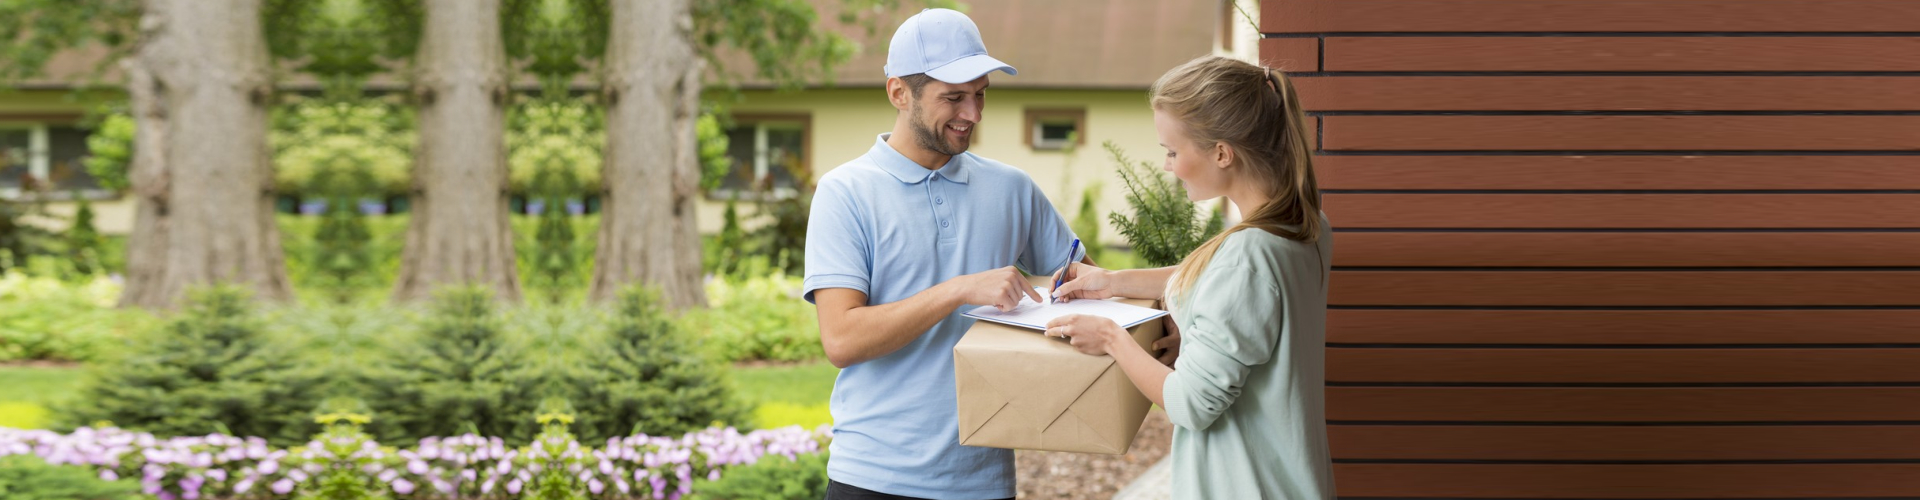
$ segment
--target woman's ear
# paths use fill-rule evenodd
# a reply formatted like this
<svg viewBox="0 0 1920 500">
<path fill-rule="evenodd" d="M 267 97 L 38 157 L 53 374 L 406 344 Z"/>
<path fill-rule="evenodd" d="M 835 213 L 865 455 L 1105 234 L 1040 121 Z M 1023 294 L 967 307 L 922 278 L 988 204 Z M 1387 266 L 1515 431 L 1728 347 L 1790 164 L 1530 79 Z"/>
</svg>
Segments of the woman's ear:
<svg viewBox="0 0 1920 500">
<path fill-rule="evenodd" d="M 1214 159 L 1217 168 L 1225 169 L 1233 164 L 1234 156 L 1234 151 L 1226 142 L 1216 142 L 1213 147 L 1214 151 Z"/>
</svg>

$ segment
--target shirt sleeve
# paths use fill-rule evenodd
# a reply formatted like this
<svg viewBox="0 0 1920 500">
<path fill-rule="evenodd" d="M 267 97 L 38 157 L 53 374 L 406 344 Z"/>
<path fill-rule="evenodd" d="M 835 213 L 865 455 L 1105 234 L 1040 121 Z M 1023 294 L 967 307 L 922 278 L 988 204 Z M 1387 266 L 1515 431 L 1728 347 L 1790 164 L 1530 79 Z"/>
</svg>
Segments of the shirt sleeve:
<svg viewBox="0 0 1920 500">
<path fill-rule="evenodd" d="M 1029 198 L 1030 209 L 1028 241 L 1016 263 L 1022 270 L 1031 275 L 1050 275 L 1086 253 L 1081 250 L 1069 250 L 1076 236 L 1063 218 L 1037 186 L 1029 184 Z M 1081 245 L 1092 244 L 1083 241 Z"/>
<path fill-rule="evenodd" d="M 1205 430 L 1234 403 L 1253 368 L 1270 362 L 1280 340 L 1285 301 L 1275 279 L 1253 266 L 1237 265 L 1214 265 L 1209 267 L 1179 306 L 1189 314 L 1189 324 L 1180 324 L 1183 337 L 1175 370 L 1167 377 L 1163 390 L 1165 408 L 1171 423 L 1193 430 Z"/>
<path fill-rule="evenodd" d="M 811 205 L 805 244 L 803 296 L 810 303 L 814 302 L 814 291 L 827 288 L 846 288 L 870 295 L 870 281 L 872 258 L 872 244 L 865 231 L 861 215 L 854 207 L 851 188 L 837 179 L 824 179 L 816 192 Z"/>
</svg>

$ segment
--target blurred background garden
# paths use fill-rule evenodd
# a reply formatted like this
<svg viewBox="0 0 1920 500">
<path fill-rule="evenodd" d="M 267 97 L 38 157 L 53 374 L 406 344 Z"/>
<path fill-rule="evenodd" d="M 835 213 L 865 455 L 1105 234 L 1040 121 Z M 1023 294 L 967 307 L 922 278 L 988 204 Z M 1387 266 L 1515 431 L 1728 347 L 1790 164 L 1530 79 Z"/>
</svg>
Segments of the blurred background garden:
<svg viewBox="0 0 1920 500">
<path fill-rule="evenodd" d="M 975 152 L 1029 169 L 1103 266 L 1167 265 L 1221 225 L 1225 210 L 1192 205 L 1155 163 L 1128 160 L 1126 151 L 1154 151 L 1144 86 L 1165 67 L 1252 35 L 1245 10 L 1231 2 L 1141 2 L 1125 19 L 1085 29 L 1142 33 L 1141 46 L 1098 49 L 1110 59 L 1148 51 L 1166 62 L 1119 69 L 1061 67 L 1012 21 L 1053 14 L 1039 2 L 904 0 L 693 0 L 630 2 L 583 0 L 0 0 L 0 13 L 0 295 L 0 498 L 115 498 L 819 498 L 835 368 L 824 361 L 813 307 L 799 298 L 808 205 L 818 170 L 858 155 L 893 118 L 876 84 L 886 39 L 900 19 L 929 5 L 973 9 L 997 55 L 1021 67 L 1026 86 L 1011 77 Z M 1190 22 L 1154 27 L 1171 12 Z"/>
</svg>

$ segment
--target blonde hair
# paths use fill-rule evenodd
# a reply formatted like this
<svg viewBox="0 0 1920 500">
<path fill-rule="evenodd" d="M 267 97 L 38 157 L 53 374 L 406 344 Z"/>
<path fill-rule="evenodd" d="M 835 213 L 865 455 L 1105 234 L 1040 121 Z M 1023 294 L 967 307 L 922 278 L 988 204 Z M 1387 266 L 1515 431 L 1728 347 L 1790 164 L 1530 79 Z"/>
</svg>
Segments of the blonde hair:
<svg viewBox="0 0 1920 500">
<path fill-rule="evenodd" d="M 1241 207 L 1248 212 L 1244 220 L 1204 242 L 1178 264 L 1169 282 L 1168 298 L 1190 290 L 1226 238 L 1237 231 L 1254 227 L 1284 238 L 1314 244 L 1326 229 L 1319 214 L 1321 199 L 1314 174 L 1305 117 L 1290 80 L 1277 71 L 1225 57 L 1209 56 L 1196 59 L 1166 72 L 1151 88 L 1150 106 L 1184 124 L 1190 137 L 1207 149 L 1221 143 L 1232 149 L 1234 168 L 1242 168 L 1269 189 L 1267 203 L 1258 207 Z M 1298 226 L 1296 231 L 1283 226 Z"/>
</svg>

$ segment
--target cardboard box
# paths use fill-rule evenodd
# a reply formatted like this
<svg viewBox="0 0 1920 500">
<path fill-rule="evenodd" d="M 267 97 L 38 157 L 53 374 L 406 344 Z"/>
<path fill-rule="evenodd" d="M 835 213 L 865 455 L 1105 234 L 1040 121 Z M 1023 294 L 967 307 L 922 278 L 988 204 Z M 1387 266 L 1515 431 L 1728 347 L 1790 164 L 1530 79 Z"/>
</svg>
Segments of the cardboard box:
<svg viewBox="0 0 1920 500">
<path fill-rule="evenodd" d="M 969 446 L 1112 454 L 1124 454 L 1134 439 L 1151 405 L 1110 356 L 1091 356 L 1080 353 L 1064 339 L 1044 336 L 1042 332 L 978 320 L 954 348 L 960 444 Z M 1160 318 L 1130 328 L 1135 341 L 1151 351 L 1150 344 L 1164 335 Z M 1154 300 L 1112 299 L 1144 307 L 1157 307 Z"/>
</svg>

